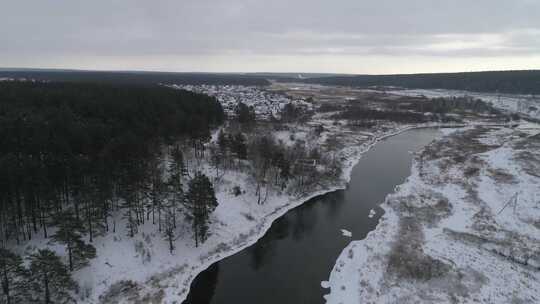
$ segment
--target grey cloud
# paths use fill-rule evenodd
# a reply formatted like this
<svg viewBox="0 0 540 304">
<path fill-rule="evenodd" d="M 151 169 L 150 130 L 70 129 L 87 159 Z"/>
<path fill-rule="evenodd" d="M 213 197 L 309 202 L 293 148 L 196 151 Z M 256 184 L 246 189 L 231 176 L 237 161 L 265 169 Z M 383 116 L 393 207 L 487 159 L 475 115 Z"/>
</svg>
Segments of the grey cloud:
<svg viewBox="0 0 540 304">
<path fill-rule="evenodd" d="M 26 56 L 42 56 L 45 62 L 48 56 L 136 56 L 140 59 L 150 55 L 185 56 L 224 55 L 239 56 L 246 54 L 279 56 L 302 55 L 322 55 L 449 56 L 524 56 L 538 54 L 540 49 L 540 1 L 528 0 L 469 0 L 443 1 L 421 0 L 350 0 L 332 1 L 310 0 L 275 0 L 271 1 L 239 0 L 166 0 L 158 1 L 136 0 L 85 1 L 59 0 L 38 1 L 18 0 L 3 4 L 0 13 L 0 65 L 17 65 L 17 59 Z"/>
</svg>

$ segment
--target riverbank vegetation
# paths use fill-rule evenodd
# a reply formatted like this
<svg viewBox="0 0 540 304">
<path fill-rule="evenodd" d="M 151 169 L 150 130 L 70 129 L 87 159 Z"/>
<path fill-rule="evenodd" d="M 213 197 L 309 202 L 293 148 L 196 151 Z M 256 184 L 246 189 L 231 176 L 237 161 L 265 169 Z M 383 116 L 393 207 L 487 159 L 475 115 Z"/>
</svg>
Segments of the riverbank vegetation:
<svg viewBox="0 0 540 304">
<path fill-rule="evenodd" d="M 376 126 L 377 122 L 386 121 L 401 123 L 425 123 L 429 122 L 450 123 L 461 123 L 466 119 L 488 119 L 499 120 L 504 119 L 508 120 L 515 119 L 519 119 L 519 116 L 504 114 L 489 104 L 481 100 L 464 97 L 442 98 L 434 98 L 430 99 L 422 97 L 385 97 L 385 95 L 373 95 L 368 102 L 362 102 L 362 100 L 349 100 L 344 108 L 336 108 L 332 105 L 325 105 L 321 111 L 328 112 L 337 111 L 331 116 L 336 119 L 344 119 L 350 121 L 352 125 L 365 127 Z"/>
</svg>

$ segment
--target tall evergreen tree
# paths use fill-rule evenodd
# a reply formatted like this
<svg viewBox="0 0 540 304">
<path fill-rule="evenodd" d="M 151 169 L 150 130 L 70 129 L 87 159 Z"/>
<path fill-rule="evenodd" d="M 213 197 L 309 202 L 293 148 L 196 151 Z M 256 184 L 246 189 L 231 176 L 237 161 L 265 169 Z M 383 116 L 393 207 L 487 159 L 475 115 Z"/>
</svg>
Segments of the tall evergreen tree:
<svg viewBox="0 0 540 304">
<path fill-rule="evenodd" d="M 222 128 L 218 134 L 217 142 L 222 154 L 225 154 L 228 146 L 229 144 L 227 136 L 223 130 Z"/>
<path fill-rule="evenodd" d="M 218 204 L 212 184 L 206 175 L 205 175 L 198 171 L 194 178 L 189 183 L 189 189 L 186 195 L 186 199 L 184 203 L 192 220 L 192 225 L 196 247 L 207 239 L 209 226 L 208 227 L 209 216 L 215 209 Z"/>
<path fill-rule="evenodd" d="M 159 158 L 151 162 L 150 168 L 150 185 L 148 210 L 151 210 L 147 213 L 147 217 L 150 212 L 152 213 L 152 223 L 155 224 L 155 214 L 157 211 L 158 231 L 161 232 L 162 230 L 162 213 L 164 210 L 164 201 L 166 194 L 166 185 L 163 181 L 163 169 Z"/>
<path fill-rule="evenodd" d="M 236 107 L 235 109 L 235 113 L 237 116 L 238 121 L 242 124 L 248 124 L 254 122 L 256 117 L 255 112 L 253 106 L 248 106 L 245 104 L 241 102 L 239 102 Z"/>
<path fill-rule="evenodd" d="M 239 159 L 247 159 L 247 147 L 246 140 L 243 134 L 239 132 L 232 136 L 231 143 L 231 149 L 236 155 Z"/>
<path fill-rule="evenodd" d="M 67 268 L 61 261 L 60 257 L 52 251 L 48 249 L 43 249 L 30 256 L 29 279 L 31 295 L 32 300 L 39 303 L 49 304 L 58 303 L 75 303 L 75 300 L 71 297 L 71 292 L 75 291 L 78 287 L 76 283 L 72 278 Z"/>
<path fill-rule="evenodd" d="M 214 166 L 216 174 L 215 176 L 217 180 L 220 176 L 220 172 L 219 170 L 223 163 L 223 160 L 224 156 L 221 151 L 217 145 L 210 145 L 209 152 L 210 150 L 210 161 L 213 166 Z"/>
<path fill-rule="evenodd" d="M 172 150 L 171 157 L 171 162 L 169 168 L 169 174 L 168 185 L 170 193 L 170 196 L 168 204 L 168 208 L 170 208 L 169 213 L 173 215 L 173 225 L 176 229 L 176 212 L 184 201 L 185 197 L 183 180 L 187 173 L 184 162 L 183 154 L 178 146 Z"/>
<path fill-rule="evenodd" d="M 165 205 L 164 211 L 163 234 L 169 245 L 169 251 L 172 253 L 175 248 L 174 243 L 176 239 L 175 231 L 176 225 L 176 209 L 171 200 Z"/>
<path fill-rule="evenodd" d="M 81 222 L 85 226 L 85 230 L 89 237 L 89 242 L 92 243 L 95 236 L 103 234 L 106 229 L 106 219 L 102 219 L 107 213 L 108 206 L 106 201 L 107 189 L 103 188 L 100 188 L 99 176 L 92 176 L 85 187 L 82 202 Z M 101 189 L 105 192 L 100 193 Z"/>
<path fill-rule="evenodd" d="M 180 205 L 183 204 L 185 197 L 182 180 L 186 172 L 184 162 L 183 154 L 178 145 L 170 151 L 170 163 L 168 169 L 169 174 L 167 183 L 169 194 L 169 199 L 164 202 L 164 220 L 163 235 L 169 245 L 169 249 L 171 254 L 175 248 L 174 243 L 176 236 L 175 232 L 176 226 L 176 215 Z"/>
<path fill-rule="evenodd" d="M 0 279 L 3 295 L 0 303 L 12 304 L 17 303 L 21 303 L 24 301 L 23 296 L 25 292 L 24 289 L 24 282 L 26 275 L 26 271 L 23 265 L 22 258 L 16 254 L 4 248 L 0 248 Z"/>
<path fill-rule="evenodd" d="M 83 238 L 85 229 L 80 220 L 75 217 L 71 211 L 64 211 L 57 217 L 58 229 L 52 237 L 53 241 L 60 243 L 65 245 L 68 254 L 69 266 L 69 270 L 72 271 L 87 264 L 88 260 L 95 257 L 95 249 L 92 245 L 84 243 Z"/>
<path fill-rule="evenodd" d="M 187 175 L 187 170 L 184 161 L 184 156 L 182 151 L 179 146 L 175 146 L 170 152 L 170 158 L 171 162 L 169 168 L 169 174 L 171 178 L 171 180 L 179 181 L 181 180 L 183 176 Z"/>
</svg>

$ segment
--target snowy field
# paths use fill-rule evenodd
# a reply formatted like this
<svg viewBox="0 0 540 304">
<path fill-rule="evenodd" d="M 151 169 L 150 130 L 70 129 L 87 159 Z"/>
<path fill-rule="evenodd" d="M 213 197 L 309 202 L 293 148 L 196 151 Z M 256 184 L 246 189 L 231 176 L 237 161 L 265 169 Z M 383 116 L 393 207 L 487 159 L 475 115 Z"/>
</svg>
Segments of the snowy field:
<svg viewBox="0 0 540 304">
<path fill-rule="evenodd" d="M 540 125 L 525 123 L 515 129 L 503 128 L 472 127 L 450 132 L 441 140 L 431 144 L 416 156 L 411 175 L 382 205 L 385 213 L 378 226 L 364 240 L 351 242 L 338 259 L 328 281 L 321 284 L 330 289 L 325 298 L 330 303 L 540 303 L 540 165 Z"/>
<path fill-rule="evenodd" d="M 404 96 L 424 96 L 428 98 L 453 97 L 460 97 L 467 96 L 476 99 L 480 99 L 486 102 L 492 103 L 494 107 L 506 111 L 513 113 L 519 113 L 535 119 L 540 119 L 540 97 L 529 95 L 503 94 L 489 93 L 483 93 L 463 91 L 439 89 L 405 89 L 403 90 L 392 90 L 386 91 L 387 93 Z"/>
</svg>

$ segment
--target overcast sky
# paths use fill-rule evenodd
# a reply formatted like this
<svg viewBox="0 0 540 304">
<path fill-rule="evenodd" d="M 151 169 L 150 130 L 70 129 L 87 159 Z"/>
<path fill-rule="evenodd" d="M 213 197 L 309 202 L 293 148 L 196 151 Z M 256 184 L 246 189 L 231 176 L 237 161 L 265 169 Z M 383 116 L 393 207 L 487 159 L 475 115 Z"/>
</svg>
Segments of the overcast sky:
<svg viewBox="0 0 540 304">
<path fill-rule="evenodd" d="M 0 67 L 25 67 L 142 70 L 231 72 L 325 72 L 348 73 L 397 73 L 521 69 L 540 69 L 540 0 L 265 0 L 85 0 L 0 0 Z"/>
</svg>

